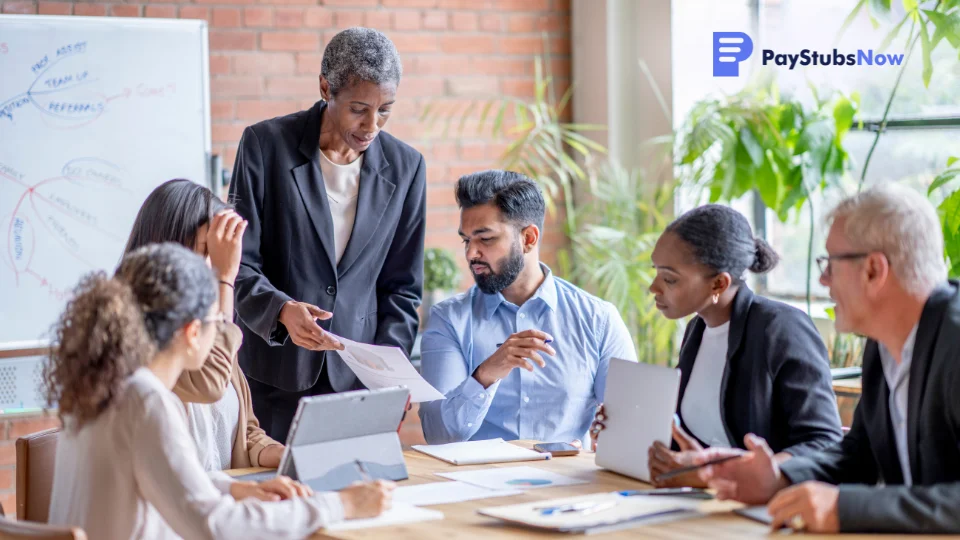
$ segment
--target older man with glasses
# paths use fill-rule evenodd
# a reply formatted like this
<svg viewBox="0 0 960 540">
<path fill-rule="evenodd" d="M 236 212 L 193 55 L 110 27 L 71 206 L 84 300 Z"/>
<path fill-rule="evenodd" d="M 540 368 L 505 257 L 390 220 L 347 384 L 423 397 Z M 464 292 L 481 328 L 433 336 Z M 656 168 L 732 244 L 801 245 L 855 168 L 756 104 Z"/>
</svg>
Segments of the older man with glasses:
<svg viewBox="0 0 960 540">
<path fill-rule="evenodd" d="M 863 394 L 850 431 L 840 443 L 812 456 L 795 458 L 778 465 L 764 439 L 749 434 L 744 442 L 750 451 L 739 459 L 705 467 L 700 474 L 722 497 L 753 504 L 767 504 L 775 528 L 784 525 L 813 532 L 960 533 L 960 349 L 960 284 L 946 280 L 943 238 L 935 209 L 923 196 L 905 187 L 891 185 L 871 189 L 842 202 L 830 215 L 832 223 L 826 244 L 828 255 L 819 258 L 821 279 L 836 303 L 836 327 L 839 332 L 854 332 L 870 338 L 863 353 Z M 697 459 L 703 463 L 728 455 L 731 450 L 710 448 Z"/>
</svg>

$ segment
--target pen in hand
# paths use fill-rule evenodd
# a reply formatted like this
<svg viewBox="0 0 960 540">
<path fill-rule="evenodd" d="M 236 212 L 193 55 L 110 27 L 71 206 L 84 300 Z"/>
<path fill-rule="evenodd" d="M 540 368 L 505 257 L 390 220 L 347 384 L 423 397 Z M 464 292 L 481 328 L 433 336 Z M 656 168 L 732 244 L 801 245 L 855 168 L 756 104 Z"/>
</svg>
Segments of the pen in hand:
<svg viewBox="0 0 960 540">
<path fill-rule="evenodd" d="M 658 482 L 678 476 L 712 465 L 715 465 L 740 458 L 744 454 L 737 454 L 715 459 L 701 464 L 675 469 L 664 473 L 656 477 L 656 481 Z"/>
<path fill-rule="evenodd" d="M 544 342 L 548 344 L 553 342 L 553 340 L 552 339 L 548 339 L 544 341 Z M 499 348 L 505 343 L 500 343 L 496 344 L 497 349 L 498 348 Z"/>
</svg>

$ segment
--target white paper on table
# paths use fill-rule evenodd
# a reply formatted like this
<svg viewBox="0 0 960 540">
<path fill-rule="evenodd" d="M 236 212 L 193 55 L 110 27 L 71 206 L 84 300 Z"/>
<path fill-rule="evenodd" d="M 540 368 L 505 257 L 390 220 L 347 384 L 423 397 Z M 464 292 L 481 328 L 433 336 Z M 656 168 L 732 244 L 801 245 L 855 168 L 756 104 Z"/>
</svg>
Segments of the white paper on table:
<svg viewBox="0 0 960 540">
<path fill-rule="evenodd" d="M 584 484 L 588 482 L 587 481 L 528 466 L 518 467 L 490 468 L 459 472 L 447 473 L 435 473 L 439 476 L 495 490 L 510 489 L 529 489 Z"/>
<path fill-rule="evenodd" d="M 550 459 L 551 455 L 547 453 L 541 453 L 506 442 L 501 438 L 486 440 L 468 441 L 435 445 L 414 445 L 412 449 L 441 460 L 456 465 L 471 465 L 528 461 L 534 461 Z"/>
<path fill-rule="evenodd" d="M 344 346 L 346 350 L 336 351 L 367 388 L 376 389 L 403 386 L 409 389 L 412 402 L 417 403 L 445 399 L 444 395 L 422 378 L 402 351 L 396 347 L 364 344 L 334 335 Z"/>
<path fill-rule="evenodd" d="M 429 506 L 456 503 L 473 500 L 521 495 L 523 491 L 514 489 L 496 490 L 456 481 L 447 481 L 397 487 L 393 493 L 395 503 L 406 504 L 416 506 Z"/>
<path fill-rule="evenodd" d="M 379 516 L 374 518 L 346 520 L 326 527 L 326 531 L 342 531 L 389 526 L 410 523 L 444 519 L 444 514 L 440 511 L 421 508 L 406 504 L 394 503 L 392 507 Z"/>
</svg>

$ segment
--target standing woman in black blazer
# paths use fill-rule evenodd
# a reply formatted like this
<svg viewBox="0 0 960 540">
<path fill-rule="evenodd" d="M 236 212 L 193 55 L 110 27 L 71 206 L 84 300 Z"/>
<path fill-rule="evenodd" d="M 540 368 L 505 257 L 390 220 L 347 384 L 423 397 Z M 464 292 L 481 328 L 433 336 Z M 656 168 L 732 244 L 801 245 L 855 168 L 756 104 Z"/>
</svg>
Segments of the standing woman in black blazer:
<svg viewBox="0 0 960 540">
<path fill-rule="evenodd" d="M 692 455 L 707 446 L 744 447 L 744 436 L 751 432 L 766 439 L 780 460 L 813 453 L 841 440 L 841 429 L 825 346 L 811 319 L 803 312 L 785 304 L 754 294 L 743 281 L 744 272 L 765 273 L 776 267 L 778 256 L 764 240 L 754 237 L 747 219 L 732 208 L 720 205 L 706 205 L 687 212 L 670 224 L 658 241 L 651 257 L 657 273 L 650 287 L 658 309 L 669 319 L 680 319 L 696 313 L 686 330 L 679 357 L 681 380 L 677 412 L 680 425 L 674 427 L 674 449 L 658 441 L 648 452 L 651 477 L 691 464 Z M 667 486 L 699 484 L 694 475 L 683 475 L 659 484 Z M 603 427 L 603 410 L 592 428 L 596 435 Z"/>
<path fill-rule="evenodd" d="M 331 334 L 366 343 L 397 346 L 410 355 L 418 322 L 416 310 L 421 300 L 425 222 L 425 163 L 421 153 L 382 130 L 389 117 L 402 73 L 399 55 L 391 40 L 376 30 L 358 27 L 342 31 L 330 40 L 323 55 L 319 85 L 322 99 L 310 109 L 250 126 L 243 133 L 229 191 L 239 214 L 248 221 L 239 276 L 236 281 L 236 312 L 245 338 L 238 362 L 248 377 L 256 416 L 271 437 L 284 442 L 300 397 L 361 388 L 360 382 L 334 351 L 343 347 Z"/>
</svg>

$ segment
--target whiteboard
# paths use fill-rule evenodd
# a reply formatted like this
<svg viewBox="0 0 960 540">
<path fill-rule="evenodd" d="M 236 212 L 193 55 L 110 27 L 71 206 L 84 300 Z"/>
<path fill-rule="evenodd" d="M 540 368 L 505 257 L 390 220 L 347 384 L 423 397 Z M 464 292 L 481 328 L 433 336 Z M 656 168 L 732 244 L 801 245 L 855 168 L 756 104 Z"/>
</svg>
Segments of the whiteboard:
<svg viewBox="0 0 960 540">
<path fill-rule="evenodd" d="M 166 180 L 181 177 L 210 185 L 209 71 L 206 21 L 142 20 L 86 17 L 0 16 L 0 349 L 25 349 L 49 344 L 49 331 L 81 275 L 99 269 L 112 271 L 118 263 L 136 213 L 150 191 Z"/>
</svg>

